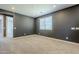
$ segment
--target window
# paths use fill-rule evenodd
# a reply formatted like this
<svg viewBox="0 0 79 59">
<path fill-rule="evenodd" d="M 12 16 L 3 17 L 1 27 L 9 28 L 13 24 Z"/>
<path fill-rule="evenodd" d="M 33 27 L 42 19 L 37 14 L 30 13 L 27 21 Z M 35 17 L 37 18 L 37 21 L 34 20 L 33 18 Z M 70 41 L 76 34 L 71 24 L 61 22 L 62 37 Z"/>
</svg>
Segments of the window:
<svg viewBox="0 0 79 59">
<path fill-rule="evenodd" d="M 52 30 L 52 16 L 50 16 L 48 17 L 41 18 L 39 19 L 40 21 L 40 30 Z"/>
<path fill-rule="evenodd" d="M 9 16 L 6 16 L 6 26 L 7 24 L 6 29 L 6 36 L 9 38 L 13 38 L 13 17 Z"/>
<path fill-rule="evenodd" d="M 40 19 L 40 30 L 45 30 L 45 20 L 44 19 Z"/>
</svg>

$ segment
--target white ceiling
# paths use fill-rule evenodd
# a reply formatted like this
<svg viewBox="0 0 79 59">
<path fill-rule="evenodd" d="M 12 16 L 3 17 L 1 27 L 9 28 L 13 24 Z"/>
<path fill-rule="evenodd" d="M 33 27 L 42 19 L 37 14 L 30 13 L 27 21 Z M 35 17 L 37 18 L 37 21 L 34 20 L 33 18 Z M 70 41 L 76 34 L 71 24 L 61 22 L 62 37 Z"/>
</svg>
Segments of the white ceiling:
<svg viewBox="0 0 79 59">
<path fill-rule="evenodd" d="M 38 17 L 46 14 L 60 10 L 74 5 L 75 4 L 0 4 L 0 8 L 3 9 L 14 12 L 25 15 L 33 17 Z M 16 8 L 14 9 L 12 11 L 12 8 Z"/>
</svg>

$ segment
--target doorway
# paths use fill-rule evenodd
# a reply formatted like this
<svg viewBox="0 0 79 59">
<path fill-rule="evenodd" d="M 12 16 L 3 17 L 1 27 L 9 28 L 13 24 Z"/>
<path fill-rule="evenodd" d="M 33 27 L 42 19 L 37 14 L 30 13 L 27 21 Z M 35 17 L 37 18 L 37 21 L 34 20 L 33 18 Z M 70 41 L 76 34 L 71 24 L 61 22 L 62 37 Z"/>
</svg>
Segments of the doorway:
<svg viewBox="0 0 79 59">
<path fill-rule="evenodd" d="M 8 38 L 13 38 L 13 17 L 11 16 L 4 15 L 0 15 L 0 38 L 5 38 L 3 37 Z"/>
</svg>

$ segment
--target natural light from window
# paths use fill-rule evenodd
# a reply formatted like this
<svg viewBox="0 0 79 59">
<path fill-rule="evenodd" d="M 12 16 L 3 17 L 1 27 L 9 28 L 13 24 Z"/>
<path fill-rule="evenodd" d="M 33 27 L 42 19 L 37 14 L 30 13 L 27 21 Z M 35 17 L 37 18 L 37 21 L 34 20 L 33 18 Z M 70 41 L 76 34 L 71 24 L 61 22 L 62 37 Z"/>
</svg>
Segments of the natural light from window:
<svg viewBox="0 0 79 59">
<path fill-rule="evenodd" d="M 49 17 L 44 17 L 39 19 L 40 21 L 40 30 L 52 30 L 52 16 L 47 16 Z"/>
</svg>

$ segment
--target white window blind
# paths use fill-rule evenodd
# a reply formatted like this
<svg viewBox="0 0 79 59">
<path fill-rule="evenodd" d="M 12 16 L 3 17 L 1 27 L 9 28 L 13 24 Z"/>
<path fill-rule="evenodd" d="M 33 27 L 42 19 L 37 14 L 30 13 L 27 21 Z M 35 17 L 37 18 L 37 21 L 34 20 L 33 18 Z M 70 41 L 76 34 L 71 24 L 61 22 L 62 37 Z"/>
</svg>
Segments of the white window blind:
<svg viewBox="0 0 79 59">
<path fill-rule="evenodd" d="M 40 21 L 40 30 L 52 30 L 52 16 L 47 16 L 49 17 L 44 17 L 39 19 Z"/>
</svg>

